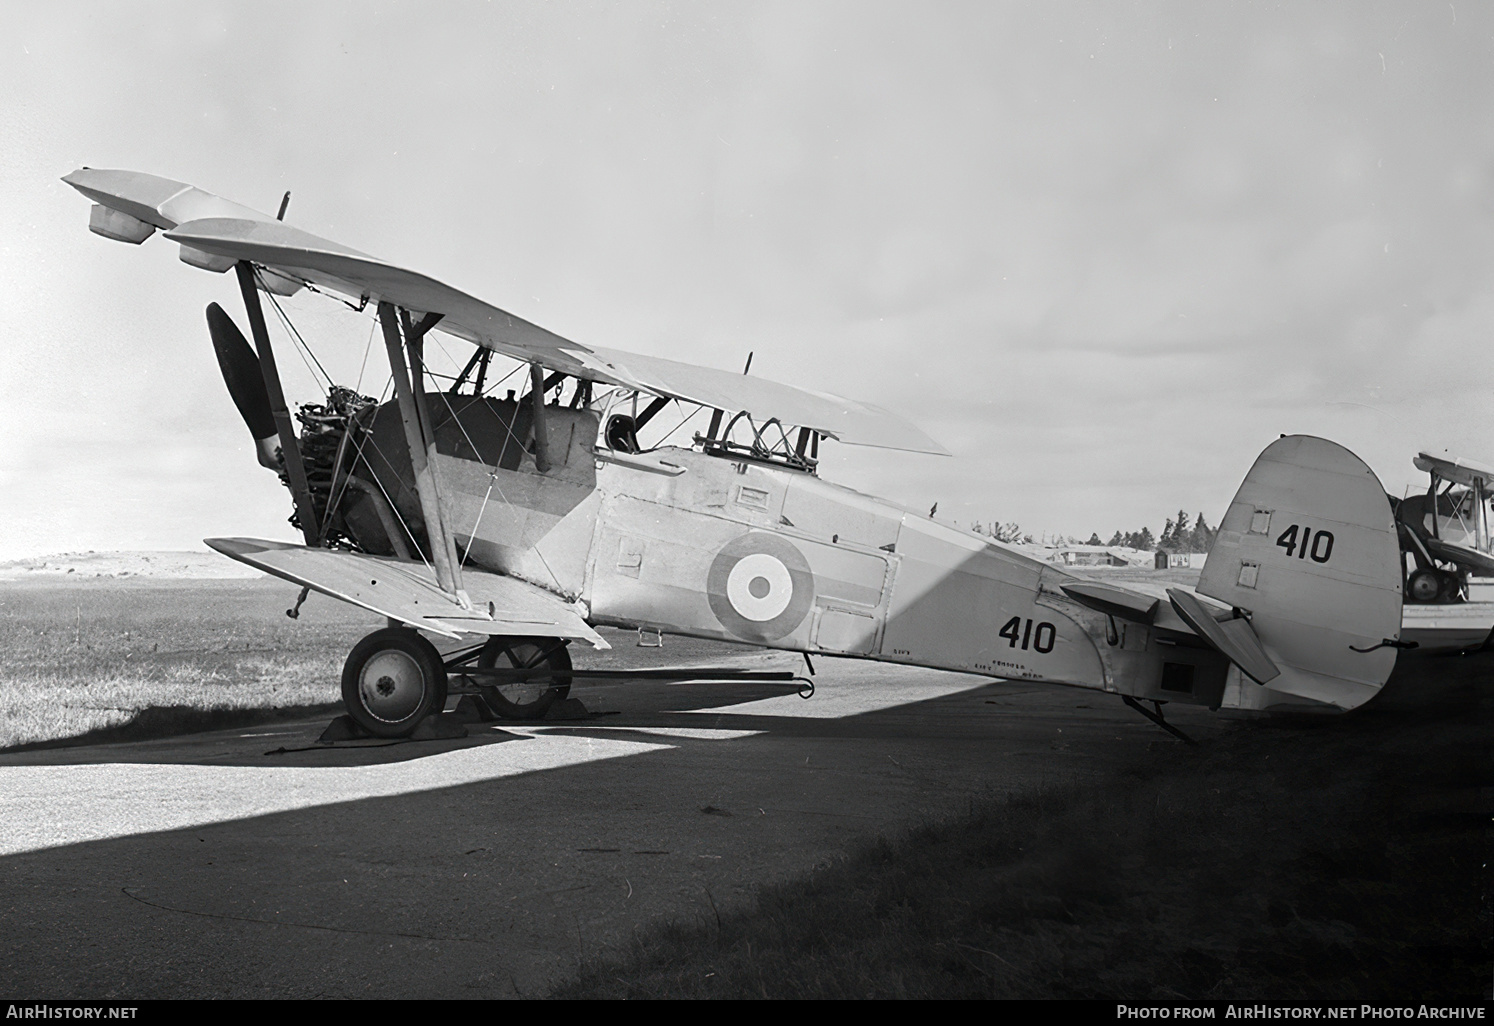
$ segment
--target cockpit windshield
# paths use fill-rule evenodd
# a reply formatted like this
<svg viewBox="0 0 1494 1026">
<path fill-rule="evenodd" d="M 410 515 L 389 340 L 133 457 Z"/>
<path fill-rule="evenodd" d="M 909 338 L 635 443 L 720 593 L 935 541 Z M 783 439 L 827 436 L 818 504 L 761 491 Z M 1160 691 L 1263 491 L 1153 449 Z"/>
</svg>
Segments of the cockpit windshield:
<svg viewBox="0 0 1494 1026">
<path fill-rule="evenodd" d="M 601 422 L 598 444 L 616 452 L 631 454 L 646 453 L 671 444 L 690 444 L 709 455 L 774 465 L 814 474 L 818 461 L 819 434 L 809 429 L 787 427 L 777 418 L 770 418 L 759 425 L 747 411 L 739 412 L 726 421 L 724 411 L 712 410 L 708 429 L 703 433 L 697 431 L 687 443 L 680 439 L 681 431 L 708 408 L 665 398 L 652 398 L 633 390 L 618 388 L 599 395 L 589 406 L 600 414 Z M 671 406 L 675 407 L 669 416 L 658 416 Z"/>
</svg>

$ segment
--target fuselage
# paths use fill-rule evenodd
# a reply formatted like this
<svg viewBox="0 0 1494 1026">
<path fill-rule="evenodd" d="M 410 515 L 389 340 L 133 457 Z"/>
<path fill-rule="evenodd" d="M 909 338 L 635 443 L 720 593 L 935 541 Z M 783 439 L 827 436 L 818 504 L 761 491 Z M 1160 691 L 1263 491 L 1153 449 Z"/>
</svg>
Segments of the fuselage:
<svg viewBox="0 0 1494 1026">
<path fill-rule="evenodd" d="M 971 533 L 777 463 L 669 446 L 639 453 L 616 451 L 599 438 L 596 412 L 547 406 L 550 469 L 540 474 L 526 445 L 522 406 L 478 399 L 435 415 L 441 497 L 448 523 L 468 564 L 523 579 L 583 604 L 592 623 L 976 673 L 993 677 L 1062 683 L 1150 698 L 1219 705 L 1229 663 L 1183 630 L 1115 621 L 1073 601 L 1058 589 L 1076 575 Z M 374 440 L 393 427 L 394 416 L 382 411 L 372 426 Z M 418 515 L 410 495 L 394 495 L 403 516 Z M 392 440 L 379 451 L 399 452 Z M 430 397 L 437 412 L 446 400 Z"/>
</svg>

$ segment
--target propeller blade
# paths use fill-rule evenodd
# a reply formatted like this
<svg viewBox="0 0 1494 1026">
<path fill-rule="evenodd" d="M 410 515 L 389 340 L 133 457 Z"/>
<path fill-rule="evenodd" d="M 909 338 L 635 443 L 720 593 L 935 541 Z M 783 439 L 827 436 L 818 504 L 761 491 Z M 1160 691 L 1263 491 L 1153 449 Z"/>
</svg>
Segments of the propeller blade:
<svg viewBox="0 0 1494 1026">
<path fill-rule="evenodd" d="M 246 425 L 257 443 L 259 462 L 272 469 L 278 469 L 278 435 L 258 357 L 232 319 L 217 303 L 207 306 L 207 320 L 214 348 L 226 386 Z"/>
</svg>

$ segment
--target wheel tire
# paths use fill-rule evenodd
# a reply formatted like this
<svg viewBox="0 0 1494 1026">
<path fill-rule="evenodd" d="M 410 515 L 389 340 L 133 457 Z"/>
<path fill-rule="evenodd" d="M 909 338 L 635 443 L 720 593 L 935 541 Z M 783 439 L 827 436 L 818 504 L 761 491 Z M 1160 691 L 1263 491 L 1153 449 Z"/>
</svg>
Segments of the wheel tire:
<svg viewBox="0 0 1494 1026">
<path fill-rule="evenodd" d="M 1443 590 L 1443 583 L 1439 575 L 1434 570 L 1418 569 L 1409 576 L 1406 587 L 1406 596 L 1409 601 L 1417 603 L 1434 603 Z"/>
<path fill-rule="evenodd" d="M 1444 571 L 1441 575 L 1441 589 L 1438 601 L 1449 604 L 1462 601 L 1462 580 L 1458 574 Z"/>
<path fill-rule="evenodd" d="M 413 629 L 401 627 L 378 630 L 358 641 L 346 660 L 342 676 L 342 696 L 349 715 L 359 726 L 375 736 L 392 738 L 406 736 L 429 714 L 442 712 L 447 694 L 447 676 L 442 659 L 433 645 Z"/>
<path fill-rule="evenodd" d="M 478 668 L 548 668 L 556 672 L 552 675 L 538 676 L 509 684 L 480 684 L 482 696 L 494 713 L 510 719 L 537 719 L 543 717 L 554 703 L 564 699 L 569 693 L 572 664 L 565 642 L 555 638 L 493 636 L 488 640 L 478 658 Z"/>
</svg>

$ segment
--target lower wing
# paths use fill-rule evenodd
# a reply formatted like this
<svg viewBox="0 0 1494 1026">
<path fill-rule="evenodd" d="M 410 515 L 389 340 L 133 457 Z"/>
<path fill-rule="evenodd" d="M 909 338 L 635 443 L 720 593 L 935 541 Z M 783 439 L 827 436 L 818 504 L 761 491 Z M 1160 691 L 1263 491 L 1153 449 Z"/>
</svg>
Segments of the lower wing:
<svg viewBox="0 0 1494 1026">
<path fill-rule="evenodd" d="M 241 538 L 211 538 L 204 542 L 216 551 L 265 572 L 405 624 L 454 639 L 466 634 L 558 637 L 587 642 L 599 650 L 611 647 L 587 625 L 579 613 L 562 599 L 524 581 L 467 568 L 462 578 L 473 607 L 467 610 L 441 591 L 422 565 L 384 557 L 265 540 Z"/>
</svg>

